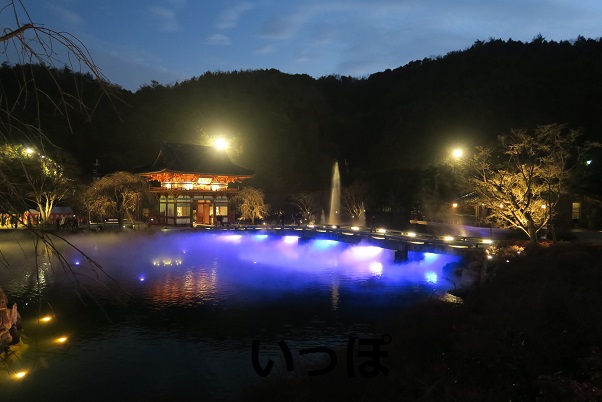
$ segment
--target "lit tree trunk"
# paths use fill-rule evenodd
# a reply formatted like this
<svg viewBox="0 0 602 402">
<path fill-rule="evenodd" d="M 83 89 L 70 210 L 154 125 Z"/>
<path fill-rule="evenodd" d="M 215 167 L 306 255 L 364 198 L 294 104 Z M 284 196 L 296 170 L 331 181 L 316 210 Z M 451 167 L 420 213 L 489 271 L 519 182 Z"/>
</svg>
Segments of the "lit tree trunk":
<svg viewBox="0 0 602 402">
<path fill-rule="evenodd" d="M 40 225 L 43 226 L 47 224 L 50 215 L 46 209 L 45 207 L 40 204 L 38 204 L 38 205 L 40 212 Z"/>
<path fill-rule="evenodd" d="M 36 194 L 34 200 L 33 200 L 38 207 L 40 213 L 39 220 L 39 224 L 43 226 L 44 225 L 48 224 L 49 216 L 51 215 L 55 200 L 54 197 L 49 197 L 48 194 L 41 194 L 43 195 Z"/>
<path fill-rule="evenodd" d="M 45 225 L 48 224 L 49 216 L 50 216 L 52 212 L 51 212 L 54 204 L 53 200 L 47 198 L 43 204 L 41 201 L 37 203 L 40 210 L 41 225 Z"/>
<path fill-rule="evenodd" d="M 554 210 L 555 204 L 553 204 L 548 199 L 548 206 L 549 204 L 548 210 L 549 214 L 547 222 L 548 232 L 548 238 L 549 240 L 549 235 L 551 231 L 552 237 L 553 244 L 557 242 L 556 233 L 555 227 L 552 218 L 554 215 Z"/>
<path fill-rule="evenodd" d="M 122 199 L 119 195 L 117 198 L 116 209 L 117 215 L 118 231 L 121 231 L 123 226 L 124 211 L 123 210 L 123 201 Z"/>
<path fill-rule="evenodd" d="M 540 243 L 538 243 L 537 232 L 535 228 L 535 224 L 530 214 L 526 214 L 527 222 L 527 228 L 530 241 L 532 245 L 536 246 Z"/>
</svg>

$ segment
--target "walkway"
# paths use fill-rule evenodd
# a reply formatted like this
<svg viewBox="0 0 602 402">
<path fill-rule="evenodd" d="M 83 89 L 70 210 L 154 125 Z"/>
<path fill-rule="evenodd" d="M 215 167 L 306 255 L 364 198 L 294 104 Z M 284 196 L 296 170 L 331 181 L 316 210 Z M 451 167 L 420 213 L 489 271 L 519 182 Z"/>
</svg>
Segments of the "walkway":
<svg viewBox="0 0 602 402">
<path fill-rule="evenodd" d="M 297 236 L 301 241 L 318 240 L 330 240 L 354 244 L 371 245 L 396 251 L 396 260 L 407 260 L 407 252 L 412 251 L 467 255 L 467 253 L 483 250 L 494 242 L 492 239 L 477 237 L 427 234 L 405 231 L 379 229 L 378 231 L 374 232 L 356 227 L 342 226 L 331 226 L 311 225 L 293 226 L 266 225 L 262 226 L 243 226 L 205 227 L 209 230 L 231 232 L 240 232 L 286 236 Z"/>
</svg>

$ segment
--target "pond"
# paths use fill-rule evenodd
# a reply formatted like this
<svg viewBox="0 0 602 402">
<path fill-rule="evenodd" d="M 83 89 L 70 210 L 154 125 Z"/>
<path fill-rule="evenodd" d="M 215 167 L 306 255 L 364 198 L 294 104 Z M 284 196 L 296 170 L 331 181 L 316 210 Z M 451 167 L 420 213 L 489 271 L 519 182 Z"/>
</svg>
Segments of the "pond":
<svg viewBox="0 0 602 402">
<path fill-rule="evenodd" d="M 0 387 L 2 398 L 29 400 L 94 400 L 125 399 L 148 400 L 167 398 L 175 391 L 180 398 L 199 400 L 235 399 L 245 387 L 263 381 L 252 365 L 252 341 L 260 341 L 260 363 L 264 368 L 269 358 L 277 362 L 282 353 L 278 341 L 285 341 L 292 351 L 315 347 L 344 348 L 350 336 L 381 337 L 373 331 L 375 323 L 426 296 L 442 294 L 451 287 L 443 271 L 445 265 L 459 261 L 455 256 L 411 252 L 408 263 L 394 264 L 392 251 L 375 247 L 317 240 L 301 244 L 296 237 L 202 233 L 198 232 L 108 234 L 82 233 L 66 238 L 82 252 L 56 241 L 72 272 L 66 271 L 55 257 L 49 258 L 33 250 L 33 242 L 24 235 L 19 239 L 4 233 L 0 239 L 2 252 L 8 263 L 0 268 L 0 282 L 11 303 L 17 301 L 24 325 L 24 347 L 10 364 L 3 363 Z M 12 374 L 19 369 L 28 373 L 17 381 Z M 52 317 L 49 321 L 38 320 L 45 316 Z"/>
</svg>

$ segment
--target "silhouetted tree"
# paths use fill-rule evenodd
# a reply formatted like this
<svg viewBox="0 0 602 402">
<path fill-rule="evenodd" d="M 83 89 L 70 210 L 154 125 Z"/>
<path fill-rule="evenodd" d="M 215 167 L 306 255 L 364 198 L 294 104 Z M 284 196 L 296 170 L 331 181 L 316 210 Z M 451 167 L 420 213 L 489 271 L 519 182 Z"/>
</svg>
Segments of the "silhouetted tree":
<svg viewBox="0 0 602 402">
<path fill-rule="evenodd" d="M 54 133 L 59 137 L 65 132 L 74 132 L 74 113 L 89 117 L 93 114 L 99 98 L 109 94 L 109 86 L 84 45 L 75 37 L 67 33 L 53 30 L 32 21 L 29 13 L 21 0 L 0 0 L 0 65 L 0 144 L 26 144 L 39 152 L 36 156 L 11 159 L 11 169 L 0 168 L 0 209 L 16 213 L 25 211 L 31 199 L 42 205 L 39 211 L 47 216 L 52 204 L 62 197 L 69 180 L 61 160 L 53 158 L 45 162 L 43 156 L 52 155 L 58 147 L 47 131 L 54 121 L 61 120 L 66 130 L 58 130 Z M 104 274 L 102 267 L 71 243 L 65 241 L 71 249 L 86 258 L 87 263 L 81 265 L 75 270 L 59 249 L 57 242 L 66 240 L 55 233 L 31 226 L 36 265 L 24 264 L 19 268 L 24 274 L 29 267 L 34 271 L 28 274 L 33 280 L 32 294 L 39 296 L 40 306 L 43 295 L 40 279 L 39 258 L 55 257 L 61 265 L 68 281 L 73 284 L 80 284 L 80 278 L 88 273 L 98 278 L 100 272 Z M 83 83 L 93 81 L 98 85 L 92 97 L 88 98 Z M 31 187 L 27 190 L 14 187 L 18 179 L 12 175 L 16 172 Z M 8 264 L 3 257 L 1 263 Z"/>
<path fill-rule="evenodd" d="M 301 193 L 296 193 L 291 196 L 291 202 L 301 214 L 305 219 L 310 219 L 311 215 L 316 215 L 318 207 L 318 193 L 303 192 L 299 192 Z"/>
<path fill-rule="evenodd" d="M 0 20 L 3 26 L 0 36 L 0 46 L 2 46 L 0 76 L 0 138 L 3 143 L 23 144 L 36 149 L 44 155 L 52 155 L 57 143 L 65 144 L 70 141 L 56 141 L 66 132 L 72 132 L 78 118 L 73 115 L 92 116 L 99 98 L 109 94 L 109 86 L 84 45 L 75 37 L 67 33 L 52 30 L 30 20 L 29 14 L 21 1 L 7 0 L 0 3 Z M 0 202 L 4 209 L 23 210 L 28 201 L 15 196 L 18 192 L 0 194 Z M 81 84 L 94 80 L 98 85 L 93 97 L 88 98 Z M 52 139 L 47 136 L 47 129 L 53 129 L 53 122 L 62 120 L 62 130 L 55 131 Z M 0 171 L 0 182 L 9 183 L 14 179 L 4 171 Z M 40 204 L 45 196 L 37 193 L 34 197 Z M 23 169 L 34 166 L 23 164 Z M 32 173 L 28 177 L 40 176 Z"/>
<path fill-rule="evenodd" d="M 353 219 L 361 222 L 365 221 L 365 204 L 367 203 L 370 196 L 370 186 L 368 183 L 355 180 L 350 186 L 348 186 L 343 188 L 341 192 L 341 200 L 342 206 Z"/>
</svg>

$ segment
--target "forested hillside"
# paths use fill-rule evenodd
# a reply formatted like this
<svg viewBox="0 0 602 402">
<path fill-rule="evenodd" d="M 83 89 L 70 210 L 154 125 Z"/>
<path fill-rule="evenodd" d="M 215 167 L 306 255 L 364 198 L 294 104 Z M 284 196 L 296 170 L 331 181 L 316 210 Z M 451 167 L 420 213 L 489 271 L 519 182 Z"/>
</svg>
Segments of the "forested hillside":
<svg viewBox="0 0 602 402">
<path fill-rule="evenodd" d="M 241 151 L 230 155 L 235 163 L 257 172 L 253 185 L 264 188 L 268 194 L 320 190 L 328 186 L 333 162 L 340 161 L 343 182 L 349 183 L 357 176 L 379 181 L 380 186 L 400 189 L 393 196 L 399 198 L 412 182 L 411 170 L 441 162 L 451 145 L 473 146 L 488 143 L 511 128 L 532 128 L 539 124 L 564 123 L 573 128 L 582 128 L 588 138 L 601 139 L 602 128 L 602 41 L 582 38 L 572 42 L 549 42 L 539 36 L 529 43 L 497 40 L 476 43 L 470 48 L 433 59 L 415 61 L 397 69 L 376 73 L 366 78 L 332 76 L 315 79 L 305 75 L 288 75 L 275 70 L 206 73 L 196 78 L 166 86 L 155 83 L 141 88 L 135 93 L 115 88 L 119 100 L 94 102 L 98 89 L 90 77 L 78 76 L 67 70 L 56 72 L 56 76 L 78 91 L 84 91 L 94 109 L 90 120 L 74 107 L 71 128 L 58 118 L 51 102 L 38 106 L 44 109 L 44 130 L 55 143 L 73 154 L 89 175 L 97 158 L 103 174 L 118 169 L 132 169 L 153 161 L 162 141 L 200 143 L 204 135 L 237 138 Z M 4 65 L 0 72 L 2 85 L 8 86 L 17 68 Z M 24 104 L 20 113 L 26 120 L 38 105 Z M 16 86 L 5 93 L 16 93 Z"/>
</svg>

